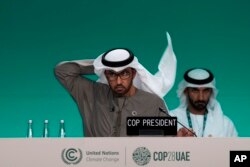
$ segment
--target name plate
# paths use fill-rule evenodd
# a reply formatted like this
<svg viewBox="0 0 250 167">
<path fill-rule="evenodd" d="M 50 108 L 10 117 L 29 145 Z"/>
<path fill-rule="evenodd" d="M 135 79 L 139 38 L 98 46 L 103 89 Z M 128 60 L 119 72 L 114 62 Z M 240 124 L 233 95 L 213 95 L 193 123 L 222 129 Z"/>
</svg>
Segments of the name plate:
<svg viewBox="0 0 250 167">
<path fill-rule="evenodd" d="M 177 135 L 177 117 L 127 117 L 127 135 L 132 136 L 173 136 Z"/>
</svg>

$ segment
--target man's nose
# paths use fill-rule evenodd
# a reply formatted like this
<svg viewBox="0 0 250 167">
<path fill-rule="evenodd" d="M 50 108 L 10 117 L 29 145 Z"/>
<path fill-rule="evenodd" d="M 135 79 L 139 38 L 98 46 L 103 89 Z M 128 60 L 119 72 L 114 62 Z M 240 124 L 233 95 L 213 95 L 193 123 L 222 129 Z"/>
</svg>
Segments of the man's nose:
<svg viewBox="0 0 250 167">
<path fill-rule="evenodd" d="M 203 92 L 199 92 L 198 97 L 199 100 L 202 101 L 204 100 L 204 93 Z"/>
<path fill-rule="evenodd" d="M 117 78 L 116 82 L 117 80 L 117 84 L 121 84 L 122 80 L 118 74 Z"/>
</svg>

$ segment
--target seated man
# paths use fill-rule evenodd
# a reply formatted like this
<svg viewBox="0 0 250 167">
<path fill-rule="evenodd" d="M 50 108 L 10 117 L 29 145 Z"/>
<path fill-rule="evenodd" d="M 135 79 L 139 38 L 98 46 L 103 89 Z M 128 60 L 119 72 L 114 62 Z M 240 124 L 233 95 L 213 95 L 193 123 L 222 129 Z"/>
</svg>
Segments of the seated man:
<svg viewBox="0 0 250 167">
<path fill-rule="evenodd" d="M 223 114 L 221 107 L 218 101 L 216 100 L 217 90 L 215 86 L 215 80 L 213 74 L 209 70 L 200 68 L 195 68 L 187 71 L 184 75 L 184 80 L 180 82 L 178 90 L 178 96 L 180 99 L 180 106 L 172 111 L 171 110 L 171 115 L 177 116 L 179 122 L 190 128 L 195 132 L 198 137 L 231 137 L 236 137 L 237 133 L 236 129 L 232 121 L 228 117 Z"/>
<path fill-rule="evenodd" d="M 94 61 L 80 60 L 81 61 L 64 62 L 57 65 L 55 69 L 55 74 L 58 79 L 69 92 L 76 102 L 80 111 L 84 125 L 84 133 L 86 137 L 97 137 L 120 136 L 127 136 L 126 131 L 126 118 L 132 116 L 166 116 L 165 112 L 159 110 L 159 107 L 163 108 L 167 113 L 167 109 L 163 100 L 156 94 L 150 92 L 150 84 L 154 76 L 145 70 L 139 63 L 137 59 L 129 49 L 113 49 L 101 55 Z M 104 83 L 92 81 L 83 75 L 94 74 L 94 71 Z M 136 87 L 133 82 L 136 79 L 141 82 L 142 88 L 148 88 L 146 89 L 139 89 L 140 85 Z"/>
</svg>

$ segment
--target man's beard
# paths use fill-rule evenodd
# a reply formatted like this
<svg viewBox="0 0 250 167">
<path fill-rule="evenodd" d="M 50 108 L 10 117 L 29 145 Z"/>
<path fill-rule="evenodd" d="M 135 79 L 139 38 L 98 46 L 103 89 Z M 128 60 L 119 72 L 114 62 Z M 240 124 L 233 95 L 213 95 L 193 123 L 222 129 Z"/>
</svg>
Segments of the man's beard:
<svg viewBox="0 0 250 167">
<path fill-rule="evenodd" d="M 113 90 L 116 95 L 120 97 L 123 96 L 128 93 L 131 88 L 133 83 L 131 82 L 128 86 L 127 88 L 121 84 L 115 86 L 114 90 Z"/>
<path fill-rule="evenodd" d="M 208 101 L 199 100 L 195 101 L 193 101 L 190 97 L 189 95 L 188 98 L 188 99 L 191 106 L 198 111 L 202 112 L 203 111 L 206 109 L 208 102 Z"/>
<path fill-rule="evenodd" d="M 114 89 L 115 94 L 117 94 L 117 96 L 122 96 L 128 92 L 130 90 L 128 89 L 121 84 L 119 85 L 117 85 Z"/>
</svg>

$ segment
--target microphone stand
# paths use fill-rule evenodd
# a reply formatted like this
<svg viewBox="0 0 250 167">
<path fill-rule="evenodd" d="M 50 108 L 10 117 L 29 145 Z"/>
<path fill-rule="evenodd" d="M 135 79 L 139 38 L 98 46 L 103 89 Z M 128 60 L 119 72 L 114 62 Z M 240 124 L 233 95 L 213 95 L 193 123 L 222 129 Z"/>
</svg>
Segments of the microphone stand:
<svg viewBox="0 0 250 167">
<path fill-rule="evenodd" d="M 177 123 L 178 123 L 183 127 L 190 132 L 196 137 L 197 137 L 196 133 L 195 133 L 188 128 L 184 125 L 178 121 L 178 120 L 177 118 Z M 160 107 L 159 106 L 159 110 L 165 113 L 168 117 L 172 117 L 173 116 L 169 115 L 167 111 Z"/>
</svg>

